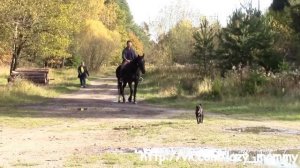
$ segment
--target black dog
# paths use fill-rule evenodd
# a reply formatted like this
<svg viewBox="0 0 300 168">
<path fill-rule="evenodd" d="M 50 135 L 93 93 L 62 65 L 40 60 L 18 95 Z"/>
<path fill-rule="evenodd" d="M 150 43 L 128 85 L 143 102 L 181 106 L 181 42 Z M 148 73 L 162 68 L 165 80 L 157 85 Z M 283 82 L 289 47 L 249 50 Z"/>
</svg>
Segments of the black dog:
<svg viewBox="0 0 300 168">
<path fill-rule="evenodd" d="M 203 123 L 204 115 L 204 113 L 203 108 L 201 104 L 200 104 L 196 106 L 196 111 L 195 112 L 196 116 L 197 124 Z"/>
</svg>

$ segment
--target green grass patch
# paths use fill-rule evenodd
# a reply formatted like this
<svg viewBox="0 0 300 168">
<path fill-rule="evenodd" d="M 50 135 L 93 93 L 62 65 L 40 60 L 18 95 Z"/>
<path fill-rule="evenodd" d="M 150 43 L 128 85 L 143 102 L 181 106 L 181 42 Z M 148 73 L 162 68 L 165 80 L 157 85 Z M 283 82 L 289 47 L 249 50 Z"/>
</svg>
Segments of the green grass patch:
<svg viewBox="0 0 300 168">
<path fill-rule="evenodd" d="M 295 122 L 290 122 L 286 123 L 281 121 L 272 122 L 258 121 L 253 121 L 233 119 L 218 117 L 212 117 L 206 116 L 203 124 L 199 125 L 197 124 L 193 113 L 187 113 L 169 120 L 147 121 L 149 122 L 141 121 L 130 122 L 117 125 L 113 125 L 113 130 L 119 133 L 125 144 L 129 144 L 133 143 L 137 146 L 160 146 L 195 146 L 227 148 L 248 149 L 278 149 L 292 148 L 298 145 L 300 138 L 296 135 L 290 135 L 286 134 L 282 135 L 272 134 L 263 134 L 243 133 L 228 131 L 225 129 L 244 127 L 259 127 L 257 126 L 275 128 L 296 129 L 300 125 Z"/>
<path fill-rule="evenodd" d="M 52 78 L 55 80 L 51 81 L 50 80 L 50 85 L 48 86 L 51 91 L 57 93 L 57 94 L 68 93 L 73 92 L 78 90 L 80 85 L 79 82 L 79 80 L 77 76 L 77 72 L 76 69 L 59 69 L 55 70 L 53 68 L 50 72 L 50 78 Z"/>
<path fill-rule="evenodd" d="M 16 167 L 35 167 L 41 165 L 37 163 L 24 161 L 19 160 L 17 161 L 16 162 L 11 164 L 11 166 Z"/>
<path fill-rule="evenodd" d="M 150 69 L 144 78 L 145 79 L 141 84 L 138 93 L 138 97 L 149 103 L 154 104 L 163 105 L 168 107 L 179 108 L 194 110 L 196 105 L 200 103 L 204 106 L 205 111 L 229 115 L 236 115 L 255 118 L 272 119 L 295 121 L 300 120 L 300 97 L 298 96 L 288 94 L 275 96 L 276 95 L 253 95 L 241 96 L 235 93 L 234 89 L 232 90 L 233 95 L 228 94 L 227 96 L 223 96 L 222 99 L 214 99 L 212 94 L 208 97 L 203 96 L 203 92 L 209 94 L 209 83 L 205 80 L 201 79 L 196 72 L 189 68 L 171 68 L 169 69 L 162 69 L 165 71 L 161 71 L 157 69 Z M 226 85 L 231 85 L 228 80 Z M 229 90 L 225 91 L 229 93 Z M 197 94 L 201 92 L 201 95 Z"/>
<path fill-rule="evenodd" d="M 230 98 L 220 101 L 214 101 L 202 100 L 201 98 L 180 96 L 176 97 L 162 97 L 154 95 L 147 94 L 145 97 L 145 101 L 152 104 L 164 105 L 168 107 L 179 108 L 194 110 L 196 105 L 200 103 L 204 106 L 205 111 L 210 112 L 223 114 L 230 115 L 238 115 L 246 117 L 252 117 L 256 119 L 275 119 L 282 120 L 295 121 L 300 120 L 300 104 L 299 100 L 293 98 L 283 97 L 285 98 L 269 97 L 243 97 Z"/>
<path fill-rule="evenodd" d="M 13 128 L 26 128 L 24 129 L 38 128 L 46 126 L 50 126 L 64 124 L 65 122 L 64 120 L 55 118 L 50 118 L 46 117 L 44 118 L 41 116 L 40 116 L 38 112 L 24 111 L 16 111 L 15 109 L 11 109 L 1 108 L 0 111 L 0 122 L 2 126 Z M 68 122 L 71 122 L 73 120 L 68 120 Z"/>
<path fill-rule="evenodd" d="M 94 165 L 102 159 L 99 156 L 95 155 L 73 155 L 68 158 L 67 159 L 64 164 L 64 167 L 86 167 Z"/>
<path fill-rule="evenodd" d="M 116 65 L 110 65 L 106 66 L 102 66 L 99 71 L 95 72 L 88 72 L 90 73 L 90 77 L 88 78 L 93 79 L 97 79 L 99 78 L 94 78 L 95 76 L 100 77 L 115 77 L 115 71 L 118 66 Z"/>
<path fill-rule="evenodd" d="M 0 106 L 4 107 L 13 106 L 20 104 L 38 103 L 47 100 L 47 98 L 53 98 L 58 96 L 61 94 L 73 92 L 79 89 L 79 82 L 77 77 L 77 73 L 75 69 L 62 69 L 56 70 L 52 69 L 50 72 L 49 77 L 55 80 L 51 80 L 49 85 L 44 86 L 42 85 L 37 85 L 32 83 L 25 80 L 17 80 L 13 84 L 7 85 L 0 85 L 0 93 L 1 91 L 0 100 Z M 0 74 L 0 81 L 6 80 L 6 77 Z"/>
<path fill-rule="evenodd" d="M 49 126 L 59 125 L 64 123 L 64 121 L 56 119 L 46 118 L 32 118 L 28 117 L 22 118 L 2 117 L 0 117 L 0 121 L 2 125 L 5 125 L 5 127 L 16 128 L 29 129 L 34 128 L 38 128 L 42 127 Z"/>
<path fill-rule="evenodd" d="M 2 66 L 1 68 L 0 66 L 0 86 L 6 85 L 7 83 L 7 79 L 9 75 L 9 67 Z"/>
</svg>

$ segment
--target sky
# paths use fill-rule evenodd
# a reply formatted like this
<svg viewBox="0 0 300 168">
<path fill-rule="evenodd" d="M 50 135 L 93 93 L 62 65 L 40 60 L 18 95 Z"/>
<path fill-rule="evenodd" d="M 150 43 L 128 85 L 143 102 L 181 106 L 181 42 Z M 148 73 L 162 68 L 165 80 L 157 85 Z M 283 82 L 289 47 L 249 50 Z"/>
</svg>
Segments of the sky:
<svg viewBox="0 0 300 168">
<path fill-rule="evenodd" d="M 190 10 L 195 11 L 200 14 L 206 16 L 217 16 L 221 24 L 225 26 L 227 22 L 228 16 L 231 15 L 234 10 L 240 7 L 240 4 L 246 2 L 246 0 L 183 0 L 183 2 Z M 179 0 L 127 0 L 131 11 L 135 21 L 139 25 L 144 22 L 149 23 L 155 20 L 159 16 L 161 11 L 166 7 L 178 2 Z M 270 5 L 273 0 L 253 0 L 253 6 L 257 8 L 258 1 L 260 1 L 260 10 L 265 11 Z"/>
</svg>

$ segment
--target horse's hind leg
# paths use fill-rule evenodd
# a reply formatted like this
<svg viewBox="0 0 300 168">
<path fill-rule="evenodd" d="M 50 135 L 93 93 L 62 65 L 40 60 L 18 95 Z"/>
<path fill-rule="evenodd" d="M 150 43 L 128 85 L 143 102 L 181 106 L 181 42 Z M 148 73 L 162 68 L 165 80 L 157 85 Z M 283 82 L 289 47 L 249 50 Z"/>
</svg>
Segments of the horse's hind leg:
<svg viewBox="0 0 300 168">
<path fill-rule="evenodd" d="M 130 90 L 130 95 L 128 99 L 129 102 L 132 102 L 133 89 L 132 88 L 132 82 L 130 82 L 128 83 Z"/>
<path fill-rule="evenodd" d="M 136 97 L 138 84 L 138 80 L 134 82 L 134 102 L 136 105 Z"/>
<path fill-rule="evenodd" d="M 124 92 L 126 86 L 126 82 L 123 82 L 123 85 L 121 87 L 121 94 L 123 99 L 123 103 L 125 103 L 126 102 Z"/>
</svg>

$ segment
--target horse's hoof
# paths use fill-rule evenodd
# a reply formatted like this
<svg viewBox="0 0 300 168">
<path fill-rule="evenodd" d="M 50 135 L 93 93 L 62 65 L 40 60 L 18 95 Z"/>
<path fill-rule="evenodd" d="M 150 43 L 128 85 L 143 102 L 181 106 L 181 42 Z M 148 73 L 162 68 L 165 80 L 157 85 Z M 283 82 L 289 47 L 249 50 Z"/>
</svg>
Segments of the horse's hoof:
<svg viewBox="0 0 300 168">
<path fill-rule="evenodd" d="M 137 104 L 137 102 L 133 102 L 133 104 Z"/>
</svg>

